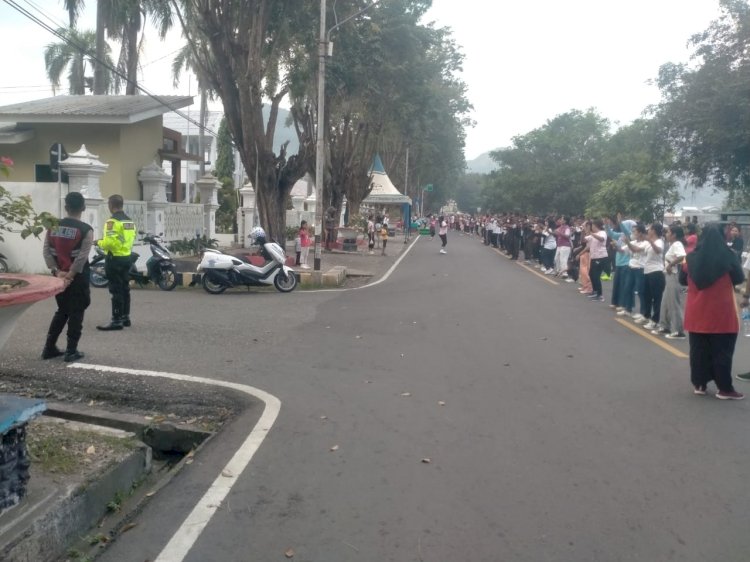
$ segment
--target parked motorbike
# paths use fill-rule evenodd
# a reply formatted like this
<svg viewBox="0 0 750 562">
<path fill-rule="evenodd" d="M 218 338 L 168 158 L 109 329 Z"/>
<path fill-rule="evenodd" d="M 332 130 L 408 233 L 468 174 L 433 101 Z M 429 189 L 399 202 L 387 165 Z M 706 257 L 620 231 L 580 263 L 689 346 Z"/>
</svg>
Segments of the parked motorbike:
<svg viewBox="0 0 750 562">
<path fill-rule="evenodd" d="M 261 266 L 256 266 L 237 257 L 225 254 L 217 250 L 209 249 L 205 250 L 197 270 L 202 276 L 202 286 L 209 294 L 220 294 L 228 288 L 239 286 L 267 286 L 272 285 L 279 291 L 285 293 L 293 291 L 297 285 L 297 277 L 293 269 L 285 265 L 286 257 L 284 249 L 274 241 L 266 241 L 264 232 L 259 226 L 249 236 L 261 249 L 261 256 L 267 261 Z"/>
<path fill-rule="evenodd" d="M 7 258 L 1 252 L 0 255 L 0 273 L 7 273 L 9 270 L 7 262 Z"/>
<path fill-rule="evenodd" d="M 139 232 L 143 237 L 141 241 L 149 244 L 152 255 L 147 261 L 145 272 L 139 271 L 135 265 L 140 255 L 132 251 L 131 256 L 131 265 L 128 277 L 142 287 L 151 281 L 161 289 L 167 291 L 173 290 L 177 284 L 176 268 L 169 251 L 164 245 L 160 236 Z M 90 263 L 90 283 L 94 286 L 100 288 L 107 287 L 109 283 L 105 271 L 105 254 L 99 247 L 95 246 L 95 254 Z"/>
</svg>

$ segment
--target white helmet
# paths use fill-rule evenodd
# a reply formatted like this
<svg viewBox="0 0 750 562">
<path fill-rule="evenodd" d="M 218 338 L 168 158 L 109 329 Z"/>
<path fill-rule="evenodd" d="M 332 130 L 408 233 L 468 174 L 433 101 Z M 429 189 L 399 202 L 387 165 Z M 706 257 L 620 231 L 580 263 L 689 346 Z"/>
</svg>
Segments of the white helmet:
<svg viewBox="0 0 750 562">
<path fill-rule="evenodd" d="M 251 231 L 248 237 L 253 244 L 259 243 L 260 239 L 264 243 L 266 238 L 266 234 L 263 228 L 259 226 L 255 226 Z"/>
</svg>

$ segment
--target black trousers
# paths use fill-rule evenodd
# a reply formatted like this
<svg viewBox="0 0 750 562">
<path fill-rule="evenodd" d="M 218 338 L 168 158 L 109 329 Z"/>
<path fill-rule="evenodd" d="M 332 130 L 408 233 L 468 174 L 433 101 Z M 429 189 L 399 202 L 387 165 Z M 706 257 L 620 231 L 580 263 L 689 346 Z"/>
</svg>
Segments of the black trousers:
<svg viewBox="0 0 750 562">
<path fill-rule="evenodd" d="M 721 392 L 730 392 L 734 391 L 731 374 L 733 357 L 738 333 L 716 334 L 691 333 L 689 335 L 690 355 L 690 374 L 692 384 L 697 387 L 705 387 L 712 379 Z"/>
<path fill-rule="evenodd" d="M 76 276 L 71 284 L 62 292 L 55 296 L 58 308 L 53 317 L 48 330 L 46 347 L 51 348 L 55 346 L 60 335 L 67 324 L 67 350 L 75 352 L 82 333 L 82 327 L 85 311 L 90 304 L 90 290 L 88 272 Z"/>
<path fill-rule="evenodd" d="M 111 295 L 112 321 L 121 321 L 124 317 L 129 317 L 130 311 L 130 302 L 129 271 L 131 264 L 131 257 L 108 257 L 105 262 L 105 273 L 109 282 L 109 291 Z"/>
<path fill-rule="evenodd" d="M 442 244 L 442 248 L 445 248 L 447 244 L 447 235 L 445 234 L 439 234 Z"/>
<path fill-rule="evenodd" d="M 643 315 L 658 324 L 660 320 L 661 303 L 666 283 L 665 276 L 663 271 L 657 271 L 645 275 L 645 283 L 644 294 L 646 311 Z"/>
<path fill-rule="evenodd" d="M 597 258 L 592 260 L 591 258 L 589 274 L 593 291 L 598 296 L 603 296 L 603 290 L 601 278 L 602 272 L 604 271 L 605 263 L 609 258 Z"/>
</svg>

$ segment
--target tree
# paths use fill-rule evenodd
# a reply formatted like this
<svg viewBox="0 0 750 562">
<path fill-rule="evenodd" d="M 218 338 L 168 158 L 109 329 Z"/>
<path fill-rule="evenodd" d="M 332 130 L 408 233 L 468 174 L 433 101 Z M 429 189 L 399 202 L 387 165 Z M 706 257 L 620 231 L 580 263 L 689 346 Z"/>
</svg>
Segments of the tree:
<svg viewBox="0 0 750 562">
<path fill-rule="evenodd" d="M 485 207 L 489 209 L 513 210 L 542 213 L 550 211 L 567 214 L 578 214 L 585 208 L 587 200 L 596 192 L 602 180 L 606 178 L 602 164 L 602 159 L 609 136 L 609 121 L 598 115 L 593 109 L 586 112 L 575 110 L 555 117 L 543 126 L 528 133 L 514 138 L 512 147 L 492 152 L 491 156 L 501 168 L 491 174 L 488 187 L 485 191 Z"/>
<path fill-rule="evenodd" d="M 232 232 L 236 224 L 236 213 L 238 206 L 238 198 L 234 178 L 235 165 L 234 160 L 234 151 L 231 138 L 225 116 L 221 121 L 217 136 L 217 157 L 213 173 L 223 185 L 218 194 L 218 199 L 220 207 L 217 211 L 216 216 L 217 224 L 223 232 Z"/>
<path fill-rule="evenodd" d="M 159 35 L 163 39 L 173 23 L 172 12 L 169 3 L 164 0 L 97 0 L 97 19 L 94 48 L 86 52 L 92 59 L 94 72 L 93 83 L 93 94 L 98 95 L 106 94 L 109 90 L 108 84 L 110 71 L 112 64 L 105 56 L 109 49 L 106 37 L 120 41 L 121 47 L 117 68 L 119 76 L 123 76 L 126 83 L 126 95 L 133 95 L 137 93 L 137 73 L 141 41 L 137 38 L 147 16 L 151 16 L 159 30 Z M 70 28 L 74 27 L 78 17 L 85 4 L 85 0 L 63 0 L 69 15 Z"/>
<path fill-rule="evenodd" d="M 700 184 L 709 182 L 728 192 L 731 202 L 750 198 L 750 138 L 747 133 L 750 128 L 750 106 L 748 99 L 750 84 L 750 7 L 745 0 L 720 0 L 722 15 L 703 32 L 692 36 L 690 43 L 694 48 L 693 65 L 667 63 L 660 68 L 657 83 L 661 90 L 663 100 L 655 110 L 675 151 L 675 166 Z"/>
<path fill-rule="evenodd" d="M 360 203 L 370 192 L 369 170 L 375 153 L 379 153 L 392 179 L 399 187 L 406 184 L 405 157 L 407 145 L 410 153 L 409 185 L 419 190 L 418 182 L 431 182 L 438 187 L 458 176 L 463 166 L 463 115 L 470 107 L 465 98 L 465 86 L 453 76 L 459 70 L 462 59 L 447 30 L 419 24 L 430 3 L 423 0 L 395 0 L 374 7 L 358 18 L 337 29 L 335 36 L 334 57 L 327 62 L 326 97 L 326 136 L 330 141 L 325 173 L 326 181 L 322 191 L 323 205 L 340 209 L 343 196 L 347 197 L 350 211 L 356 213 Z M 313 142 L 316 122 L 316 97 L 314 77 L 318 62 L 308 53 L 315 53 L 315 35 L 307 34 L 304 48 L 290 76 L 290 93 L 293 117 L 302 142 Z M 362 2 L 350 2 L 349 13 L 356 13 Z"/>
<path fill-rule="evenodd" d="M 46 72 L 55 93 L 59 89 L 62 75 L 67 70 L 68 90 L 71 95 L 84 95 L 87 89 L 91 90 L 93 80 L 90 74 L 93 69 L 95 62 L 91 54 L 94 50 L 95 40 L 95 33 L 91 31 L 79 31 L 74 28 L 58 28 L 57 33 L 65 38 L 61 42 L 48 44 L 44 52 Z M 115 80 L 111 72 L 107 72 L 103 75 L 105 92 L 112 91 L 119 94 L 119 81 Z M 108 64 L 112 64 L 108 47 L 104 52 L 104 59 Z"/>
<path fill-rule="evenodd" d="M 295 24 L 301 26 L 306 7 L 293 0 L 217 0 L 211 3 L 201 0 L 173 0 L 173 5 L 199 68 L 223 103 L 229 129 L 245 169 L 258 171 L 257 202 L 260 221 L 271 237 L 284 240 L 286 199 L 294 183 L 302 174 L 305 155 L 287 157 L 285 145 L 276 155 L 273 150 L 273 139 L 279 105 L 289 89 L 282 75 L 293 45 Z M 265 128 L 262 109 L 266 100 L 270 100 L 270 117 Z"/>
<path fill-rule="evenodd" d="M 227 123 L 226 117 L 223 117 L 220 123 L 216 141 L 217 145 L 217 157 L 214 169 L 214 175 L 218 178 L 233 178 L 235 170 L 234 153 L 231 136 Z"/>
<path fill-rule="evenodd" d="M 680 199 L 672 171 L 672 150 L 663 135 L 661 124 L 656 119 L 639 119 L 630 125 L 620 129 L 607 142 L 602 160 L 604 173 L 607 178 L 588 202 L 586 213 L 590 216 L 614 215 L 618 211 L 627 216 L 639 218 L 647 222 L 663 219 L 664 212 L 673 208 Z"/>
</svg>

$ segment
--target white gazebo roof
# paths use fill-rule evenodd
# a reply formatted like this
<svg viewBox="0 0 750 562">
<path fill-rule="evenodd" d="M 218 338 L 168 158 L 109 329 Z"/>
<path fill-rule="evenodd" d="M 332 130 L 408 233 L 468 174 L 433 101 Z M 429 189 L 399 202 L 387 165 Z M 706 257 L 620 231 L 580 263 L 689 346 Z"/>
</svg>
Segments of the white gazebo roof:
<svg viewBox="0 0 750 562">
<path fill-rule="evenodd" d="M 372 168 L 370 172 L 371 180 L 371 193 L 361 202 L 368 205 L 401 204 L 412 204 L 411 199 L 400 192 L 393 184 L 389 178 L 385 170 L 379 155 L 375 155 Z"/>
</svg>

